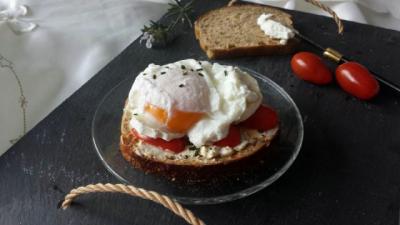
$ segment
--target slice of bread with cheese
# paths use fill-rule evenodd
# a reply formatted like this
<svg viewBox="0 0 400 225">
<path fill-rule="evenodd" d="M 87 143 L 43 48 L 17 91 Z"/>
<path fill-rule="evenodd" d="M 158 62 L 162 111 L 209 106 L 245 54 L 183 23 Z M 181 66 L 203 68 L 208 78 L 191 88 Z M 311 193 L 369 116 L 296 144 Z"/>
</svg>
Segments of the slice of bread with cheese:
<svg viewBox="0 0 400 225">
<path fill-rule="evenodd" d="M 289 39 L 285 44 L 278 39 L 272 38 L 264 33 L 264 32 L 257 23 L 259 16 L 263 14 L 273 14 L 273 20 L 283 25 L 288 28 L 293 28 L 293 22 L 290 15 L 280 10 L 266 6 L 253 4 L 236 4 L 238 5 L 227 6 L 209 11 L 198 18 L 195 22 L 194 31 L 195 29 L 195 35 L 199 42 L 201 47 L 210 59 L 225 58 L 241 56 L 266 55 L 275 54 L 286 54 L 292 52 L 295 46 L 298 41 L 294 38 Z"/>
<path fill-rule="evenodd" d="M 153 173 L 162 175 L 172 180 L 177 180 L 194 182 L 206 180 L 209 176 L 228 175 L 225 171 L 235 168 L 243 169 L 241 165 L 246 164 L 246 161 L 252 160 L 269 145 L 278 132 L 278 126 L 265 132 L 260 132 L 256 130 L 241 128 L 241 144 L 233 148 L 227 147 L 220 148 L 212 145 L 204 146 L 197 148 L 192 145 L 187 145 L 183 152 L 176 154 L 145 143 L 135 137 L 129 124 L 131 117 L 131 113 L 126 106 L 123 113 L 121 127 L 120 146 L 120 150 L 124 158 L 136 168 L 140 169 L 147 173 Z"/>
</svg>

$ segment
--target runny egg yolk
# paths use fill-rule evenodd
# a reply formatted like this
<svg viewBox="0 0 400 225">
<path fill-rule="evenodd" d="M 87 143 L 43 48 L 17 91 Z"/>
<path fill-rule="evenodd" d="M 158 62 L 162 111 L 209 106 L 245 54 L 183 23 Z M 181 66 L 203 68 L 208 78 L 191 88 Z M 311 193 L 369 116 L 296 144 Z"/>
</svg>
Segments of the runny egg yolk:
<svg viewBox="0 0 400 225">
<path fill-rule="evenodd" d="M 163 109 L 148 103 L 144 105 L 144 110 L 149 113 L 159 122 L 163 124 L 165 124 L 168 118 L 168 113 Z"/>
<path fill-rule="evenodd" d="M 165 125 L 169 131 L 177 133 L 185 133 L 196 123 L 204 116 L 204 113 L 194 112 L 188 112 L 177 110 L 172 111 L 172 115 L 168 115 L 167 111 L 161 108 L 148 103 L 145 106 L 145 111 L 152 115 L 157 121 Z"/>
</svg>

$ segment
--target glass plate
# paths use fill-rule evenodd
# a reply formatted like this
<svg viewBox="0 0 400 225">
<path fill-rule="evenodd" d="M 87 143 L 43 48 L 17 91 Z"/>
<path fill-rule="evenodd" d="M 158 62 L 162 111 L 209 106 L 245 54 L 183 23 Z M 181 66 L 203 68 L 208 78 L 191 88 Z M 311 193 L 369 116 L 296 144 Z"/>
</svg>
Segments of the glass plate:
<svg viewBox="0 0 400 225">
<path fill-rule="evenodd" d="M 132 167 L 121 155 L 119 149 L 120 126 L 123 106 L 132 85 L 134 77 L 129 78 L 125 80 L 112 89 L 104 98 L 96 110 L 92 124 L 92 133 L 94 145 L 97 153 L 103 163 L 110 172 L 123 183 L 129 184 L 150 190 L 156 191 L 160 193 L 171 197 L 184 204 L 212 204 L 226 202 L 245 197 L 258 191 L 266 187 L 275 181 L 292 165 L 300 150 L 303 138 L 303 126 L 301 116 L 297 107 L 289 95 L 279 86 L 271 80 L 260 74 L 248 69 L 240 68 L 246 71 L 257 80 L 264 97 L 263 102 L 278 111 L 280 122 L 280 128 L 279 135 L 276 137 L 268 148 L 262 159 L 263 165 L 251 170 L 245 170 L 241 173 L 237 174 L 233 177 L 226 177 L 200 184 L 184 184 L 155 175 L 145 173 Z"/>
</svg>

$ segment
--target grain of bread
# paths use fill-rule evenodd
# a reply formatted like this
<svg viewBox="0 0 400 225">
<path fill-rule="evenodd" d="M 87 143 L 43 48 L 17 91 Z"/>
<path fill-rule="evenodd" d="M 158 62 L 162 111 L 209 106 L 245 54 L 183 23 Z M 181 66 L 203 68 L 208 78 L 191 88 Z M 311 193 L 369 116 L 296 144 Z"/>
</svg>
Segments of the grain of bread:
<svg viewBox="0 0 400 225">
<path fill-rule="evenodd" d="M 200 182 L 208 179 L 212 176 L 225 176 L 237 170 L 243 170 L 244 166 L 252 165 L 262 156 L 265 149 L 276 135 L 278 130 L 278 127 L 270 131 L 270 134 L 257 139 L 254 143 L 248 145 L 242 150 L 230 156 L 216 158 L 212 160 L 208 160 L 196 158 L 180 159 L 165 159 L 161 160 L 157 158 L 148 155 L 138 154 L 139 145 L 141 141 L 136 138 L 130 131 L 130 127 L 129 122 L 131 118 L 131 114 L 128 110 L 124 109 L 121 126 L 120 149 L 122 156 L 136 168 L 142 170 L 146 173 L 158 174 L 173 180 L 188 182 Z"/>
<path fill-rule="evenodd" d="M 294 38 L 290 39 L 286 44 L 281 44 L 279 40 L 270 38 L 264 34 L 257 24 L 257 18 L 262 14 L 274 14 L 273 19 L 287 27 L 293 28 L 293 23 L 290 15 L 280 10 L 266 6 L 251 4 L 241 4 L 237 5 L 227 6 L 209 11 L 198 18 L 195 22 L 194 30 L 196 38 L 199 42 L 201 47 L 210 59 L 225 58 L 241 56 L 269 55 L 272 54 L 286 54 L 292 52 L 298 40 Z"/>
</svg>

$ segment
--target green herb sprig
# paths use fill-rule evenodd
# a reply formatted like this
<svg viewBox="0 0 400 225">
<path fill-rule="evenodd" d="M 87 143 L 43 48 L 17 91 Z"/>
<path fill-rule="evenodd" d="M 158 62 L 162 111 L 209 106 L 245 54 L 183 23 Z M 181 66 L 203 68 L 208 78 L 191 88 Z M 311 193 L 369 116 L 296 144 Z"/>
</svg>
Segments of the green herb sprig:
<svg viewBox="0 0 400 225">
<path fill-rule="evenodd" d="M 165 16 L 166 17 L 174 17 L 173 21 L 167 26 L 162 24 L 158 22 L 150 21 L 150 25 L 148 26 L 145 25 L 141 30 L 142 34 L 140 41 L 141 44 L 145 40 L 146 48 L 151 48 L 155 46 L 166 46 L 171 39 L 172 32 L 180 20 L 183 23 L 187 23 L 192 29 L 193 25 L 190 16 L 193 11 L 193 0 L 183 5 L 179 0 L 174 0 L 175 3 L 169 3 L 169 8 Z"/>
</svg>

